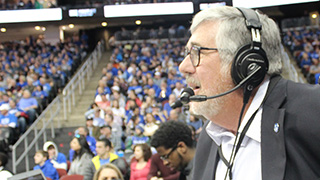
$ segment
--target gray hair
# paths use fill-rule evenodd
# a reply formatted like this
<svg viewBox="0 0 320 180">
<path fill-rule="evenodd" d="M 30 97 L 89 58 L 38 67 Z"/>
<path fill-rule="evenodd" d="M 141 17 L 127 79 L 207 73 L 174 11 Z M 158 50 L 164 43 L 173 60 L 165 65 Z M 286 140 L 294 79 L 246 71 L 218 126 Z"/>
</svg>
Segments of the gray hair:
<svg viewBox="0 0 320 180">
<path fill-rule="evenodd" d="M 219 51 L 220 57 L 223 61 L 221 69 L 226 72 L 230 72 L 230 66 L 234 59 L 237 50 L 244 45 L 248 44 L 252 41 L 251 39 L 251 35 L 245 24 L 245 19 L 241 12 L 237 8 L 226 6 L 221 7 L 216 7 L 207 9 L 199 12 L 193 19 L 190 29 L 192 34 L 200 24 L 204 22 L 211 21 L 215 22 L 217 24 L 215 26 L 219 28 L 217 32 L 216 39 L 216 44 Z M 276 24 L 273 20 L 267 17 L 267 16 L 256 11 L 259 17 L 260 21 L 262 25 L 261 36 L 262 47 L 265 51 L 269 62 L 269 67 L 268 74 L 280 74 L 282 67 L 282 61 L 281 40 L 278 26 Z"/>
</svg>

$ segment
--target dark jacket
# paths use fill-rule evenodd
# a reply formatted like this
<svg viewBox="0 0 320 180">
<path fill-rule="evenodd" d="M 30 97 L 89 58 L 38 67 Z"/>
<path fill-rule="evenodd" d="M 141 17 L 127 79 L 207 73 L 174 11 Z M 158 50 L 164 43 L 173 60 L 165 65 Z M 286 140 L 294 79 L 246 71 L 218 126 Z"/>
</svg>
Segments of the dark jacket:
<svg viewBox="0 0 320 180">
<path fill-rule="evenodd" d="M 299 180 L 320 179 L 320 146 L 315 142 L 320 142 L 320 137 L 319 133 L 320 125 L 319 121 L 320 113 L 318 109 L 320 104 L 320 86 L 316 85 L 309 85 L 296 83 L 279 77 L 271 78 L 267 93 L 269 95 L 264 104 L 263 109 L 261 123 L 261 160 L 262 180 Z M 200 135 L 195 156 L 194 173 L 193 180 L 205 180 L 214 179 L 217 165 L 219 159 L 217 146 L 208 135 L 204 129 Z M 276 122 L 279 126 L 276 132 L 274 129 Z M 205 128 L 208 123 L 203 126 Z"/>
</svg>

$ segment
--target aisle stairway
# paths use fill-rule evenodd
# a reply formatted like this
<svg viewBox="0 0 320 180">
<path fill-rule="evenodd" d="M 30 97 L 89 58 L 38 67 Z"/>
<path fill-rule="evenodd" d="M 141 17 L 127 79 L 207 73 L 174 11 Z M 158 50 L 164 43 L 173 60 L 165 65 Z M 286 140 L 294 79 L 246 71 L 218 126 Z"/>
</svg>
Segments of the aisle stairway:
<svg viewBox="0 0 320 180">
<path fill-rule="evenodd" d="M 80 96 L 76 94 L 76 103 L 75 107 L 72 108 L 72 112 L 68 114 L 66 122 L 64 119 L 62 122 L 61 127 L 69 127 L 84 126 L 86 121 L 84 115 L 84 114 L 88 109 L 90 105 L 94 101 L 94 97 L 98 83 L 102 75 L 102 69 L 105 68 L 111 55 L 111 51 L 108 51 L 103 53 L 101 58 L 96 69 L 97 70 L 94 70 L 93 74 L 89 82 L 86 82 L 85 90 L 84 90 L 82 95 Z"/>
</svg>

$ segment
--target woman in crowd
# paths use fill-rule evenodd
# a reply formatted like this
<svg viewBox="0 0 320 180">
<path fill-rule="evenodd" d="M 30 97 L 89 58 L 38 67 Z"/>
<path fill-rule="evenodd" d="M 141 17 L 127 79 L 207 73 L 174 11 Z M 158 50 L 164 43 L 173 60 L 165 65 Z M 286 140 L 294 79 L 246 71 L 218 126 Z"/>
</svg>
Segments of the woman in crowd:
<svg viewBox="0 0 320 180">
<path fill-rule="evenodd" d="M 74 152 L 73 159 L 70 168 L 68 172 L 69 175 L 74 174 L 84 175 L 83 174 L 85 169 L 93 157 L 94 156 L 90 149 L 86 139 L 83 135 L 76 135 L 72 140 L 70 143 L 70 148 L 75 151 Z"/>
<path fill-rule="evenodd" d="M 122 175 L 120 170 L 114 165 L 110 163 L 103 165 L 99 168 L 99 169 L 95 174 L 93 178 L 93 180 L 124 180 L 123 175 Z"/>
<path fill-rule="evenodd" d="M 138 144 L 135 146 L 134 147 L 134 156 L 130 164 L 131 171 L 130 176 L 130 180 L 147 180 L 147 177 L 150 170 L 151 160 L 152 159 L 150 159 L 152 155 L 150 147 L 146 144 L 145 143 L 143 144 Z"/>
<path fill-rule="evenodd" d="M 146 116 L 146 124 L 144 128 L 144 135 L 147 136 L 151 137 L 159 127 L 157 123 L 156 124 L 156 120 L 155 117 L 151 114 L 153 113 L 147 113 Z"/>
</svg>

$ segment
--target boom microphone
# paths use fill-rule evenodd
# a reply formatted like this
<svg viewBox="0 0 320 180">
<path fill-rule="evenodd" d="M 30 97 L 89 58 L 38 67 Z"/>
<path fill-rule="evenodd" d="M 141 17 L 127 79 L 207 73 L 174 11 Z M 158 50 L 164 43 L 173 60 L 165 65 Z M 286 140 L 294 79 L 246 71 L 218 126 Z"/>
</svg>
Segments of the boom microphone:
<svg viewBox="0 0 320 180">
<path fill-rule="evenodd" d="M 237 85 L 233 88 L 227 91 L 217 95 L 207 97 L 206 95 L 195 95 L 190 97 L 188 103 L 189 101 L 200 102 L 205 101 L 209 99 L 217 98 L 228 94 L 238 89 L 243 85 L 252 77 L 262 68 L 259 65 L 256 69 L 245 78 Z M 250 85 L 246 87 L 245 92 L 249 92 L 249 94 L 246 93 L 245 96 L 250 96 L 251 91 L 254 89 Z M 243 98 L 247 99 L 250 97 L 245 97 Z"/>
<path fill-rule="evenodd" d="M 183 90 L 179 99 L 170 105 L 171 108 L 174 109 L 178 107 L 182 107 L 184 103 L 185 104 L 189 102 L 190 102 L 190 96 L 194 96 L 194 92 L 191 88 L 187 87 L 189 88 L 186 88 Z"/>
</svg>

